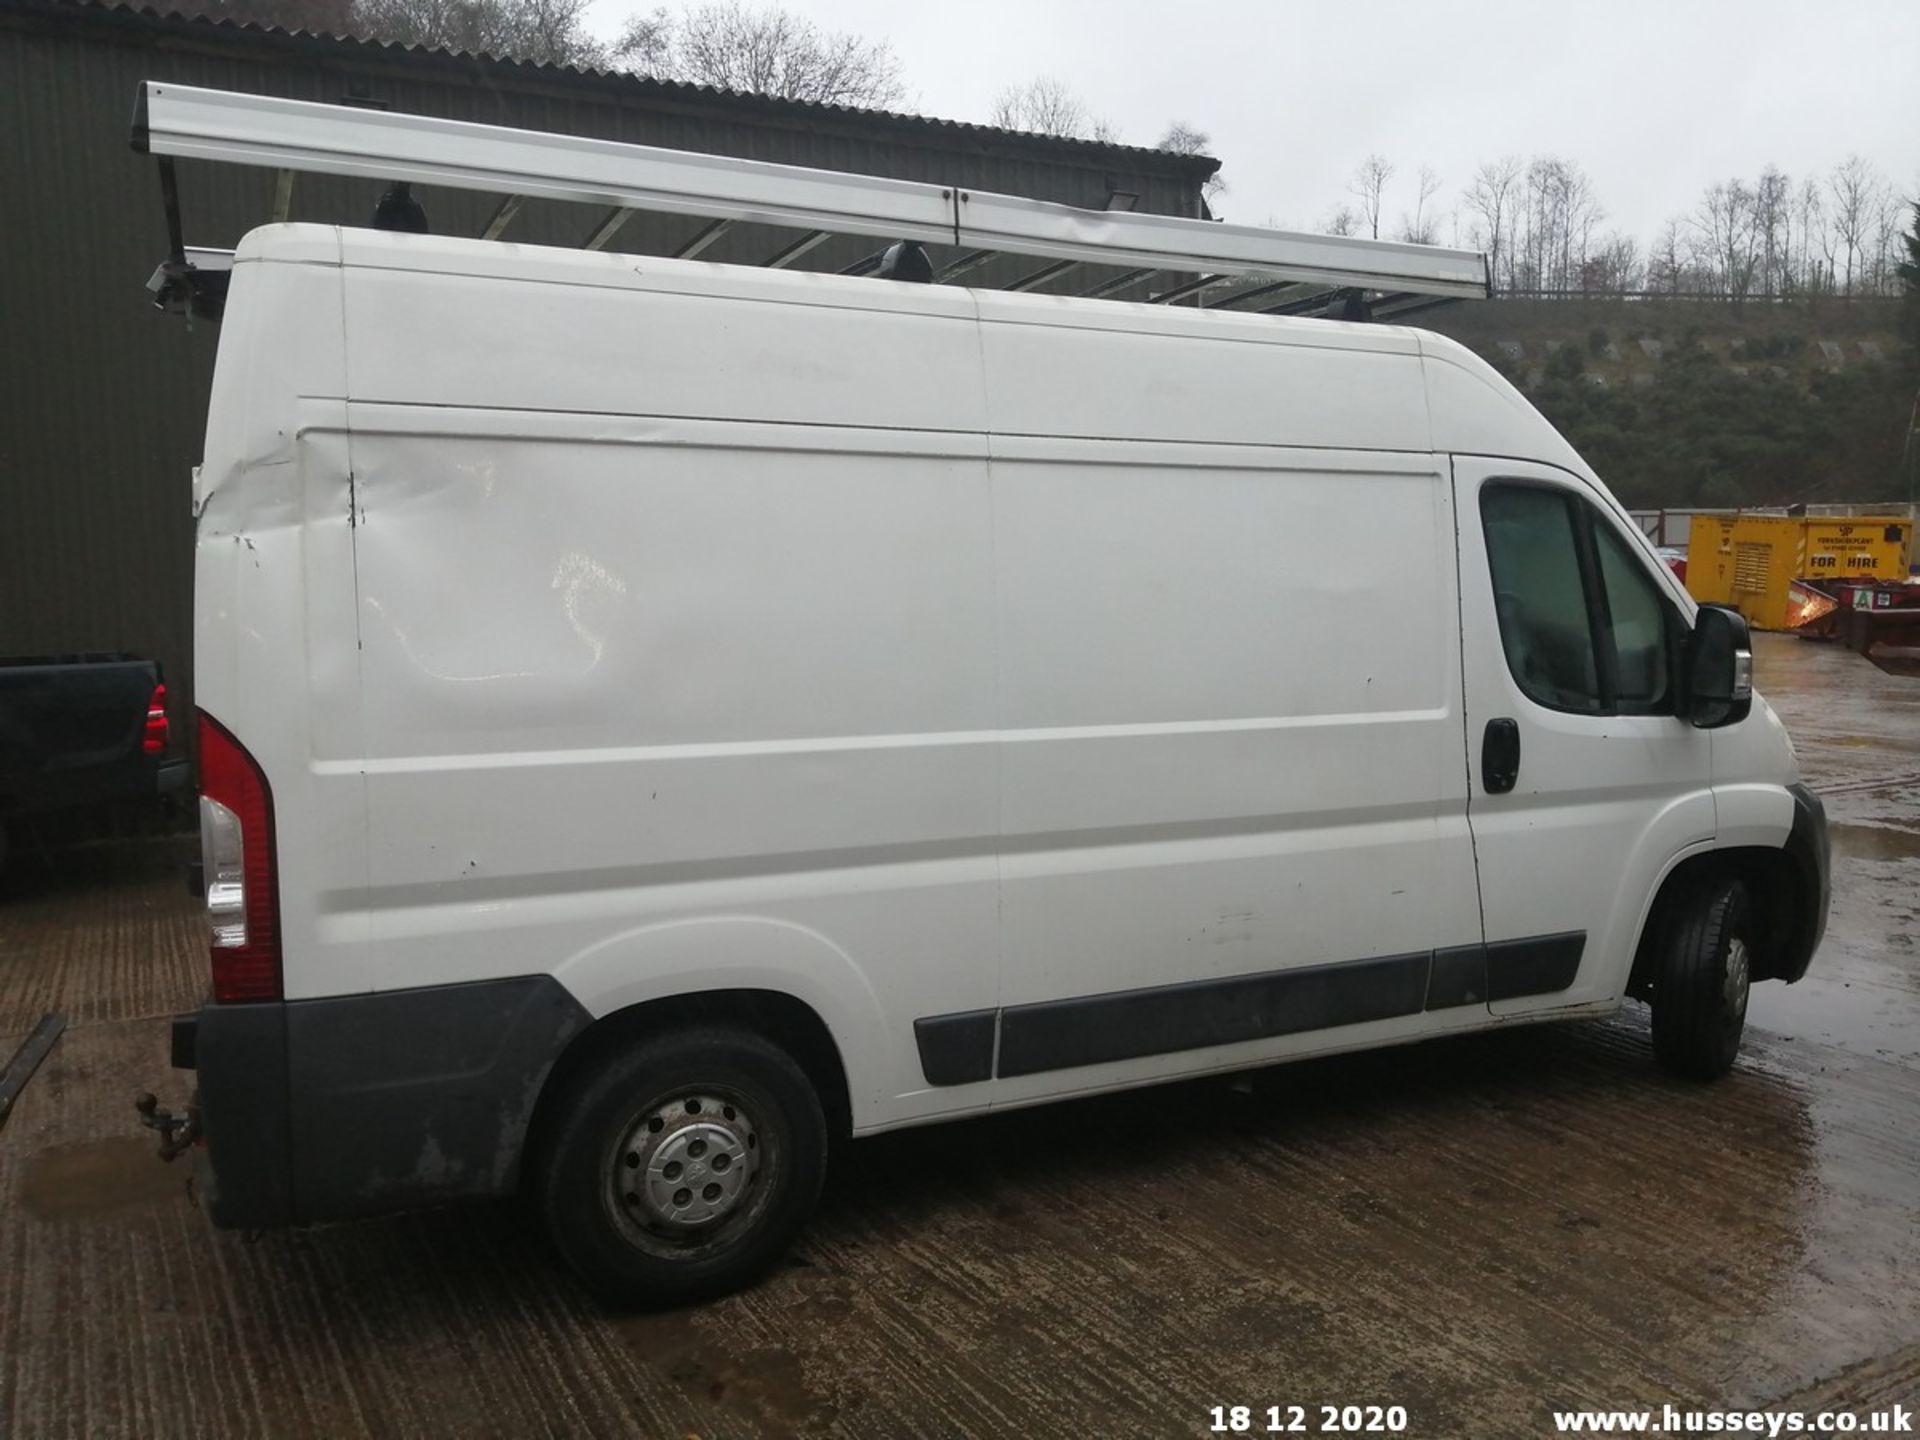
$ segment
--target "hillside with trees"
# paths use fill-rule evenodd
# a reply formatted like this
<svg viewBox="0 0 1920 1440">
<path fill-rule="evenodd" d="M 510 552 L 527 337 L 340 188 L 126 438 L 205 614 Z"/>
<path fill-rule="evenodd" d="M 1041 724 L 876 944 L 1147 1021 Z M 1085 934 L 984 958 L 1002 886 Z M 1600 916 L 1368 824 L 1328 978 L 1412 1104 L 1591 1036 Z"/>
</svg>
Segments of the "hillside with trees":
<svg viewBox="0 0 1920 1440">
<path fill-rule="evenodd" d="M 1900 340 L 1903 302 L 1887 298 L 1771 305 L 1595 298 L 1582 301 L 1501 300 L 1457 305 L 1427 315 L 1417 322 L 1463 341 L 1502 371 L 1546 414 L 1629 506 L 1678 508 L 1903 499 L 1909 496 L 1907 433 L 1920 374 Z"/>
<path fill-rule="evenodd" d="M 1398 166 L 1373 154 L 1354 170 L 1349 194 L 1320 227 L 1334 232 L 1466 245 L 1487 252 L 1499 300 L 1437 311 L 1420 322 L 1470 344 L 1530 396 L 1630 505 L 1678 507 L 1912 499 L 1920 487 L 1920 440 L 1913 436 L 1920 361 L 1920 210 L 1859 156 L 1798 180 L 1775 167 L 1708 185 L 1691 211 L 1668 221 L 1648 245 L 1604 225 L 1607 210 L 1580 165 L 1558 156 L 1512 157 L 1480 166 L 1448 210 L 1430 169 L 1399 189 L 1399 223 L 1386 224 Z"/>
</svg>

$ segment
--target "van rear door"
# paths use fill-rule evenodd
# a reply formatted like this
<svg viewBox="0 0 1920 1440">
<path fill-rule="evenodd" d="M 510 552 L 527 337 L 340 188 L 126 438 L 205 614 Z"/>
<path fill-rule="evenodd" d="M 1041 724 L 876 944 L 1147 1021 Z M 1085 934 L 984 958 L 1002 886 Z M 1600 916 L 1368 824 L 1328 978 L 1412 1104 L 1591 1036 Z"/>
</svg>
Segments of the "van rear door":
<svg viewBox="0 0 1920 1440">
<path fill-rule="evenodd" d="M 1715 835 L 1709 736 L 1676 715 L 1676 659 L 1684 624 L 1676 597 L 1644 543 L 1597 488 L 1563 470 L 1515 461 L 1456 457 L 1453 466 L 1459 545 L 1470 802 L 1488 954 L 1488 992 L 1494 1014 L 1520 1014 L 1614 998 L 1623 990 L 1641 917 L 1668 860 Z"/>
</svg>

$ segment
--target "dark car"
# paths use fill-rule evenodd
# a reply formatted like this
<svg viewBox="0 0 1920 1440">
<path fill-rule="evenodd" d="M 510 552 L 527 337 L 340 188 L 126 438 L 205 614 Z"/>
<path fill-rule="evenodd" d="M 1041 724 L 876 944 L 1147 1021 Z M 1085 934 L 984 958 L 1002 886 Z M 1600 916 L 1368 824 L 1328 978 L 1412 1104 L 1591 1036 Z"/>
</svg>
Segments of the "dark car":
<svg viewBox="0 0 1920 1440">
<path fill-rule="evenodd" d="M 178 791 L 187 784 L 187 761 L 174 753 L 162 675 L 157 662 L 126 655 L 97 653 L 0 658 L 0 863 L 4 863 L 6 824 L 20 818 Z"/>
</svg>

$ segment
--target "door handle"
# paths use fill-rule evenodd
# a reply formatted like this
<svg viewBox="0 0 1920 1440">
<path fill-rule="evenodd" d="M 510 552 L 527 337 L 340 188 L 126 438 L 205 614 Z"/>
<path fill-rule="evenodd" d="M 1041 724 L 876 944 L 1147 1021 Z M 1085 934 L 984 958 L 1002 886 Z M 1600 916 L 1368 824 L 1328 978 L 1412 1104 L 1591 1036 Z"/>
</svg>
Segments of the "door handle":
<svg viewBox="0 0 1920 1440">
<path fill-rule="evenodd" d="M 1489 720 L 1484 731 L 1481 761 L 1483 788 L 1489 795 L 1506 793 L 1514 789 L 1520 765 L 1521 748 L 1519 727 L 1514 719 L 1502 717 Z"/>
</svg>

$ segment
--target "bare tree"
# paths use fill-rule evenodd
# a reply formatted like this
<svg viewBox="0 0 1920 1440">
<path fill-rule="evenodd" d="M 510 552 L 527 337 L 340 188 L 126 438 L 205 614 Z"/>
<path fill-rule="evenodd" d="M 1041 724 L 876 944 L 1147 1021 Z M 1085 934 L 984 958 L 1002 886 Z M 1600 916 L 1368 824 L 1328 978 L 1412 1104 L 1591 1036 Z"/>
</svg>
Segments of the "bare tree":
<svg viewBox="0 0 1920 1440">
<path fill-rule="evenodd" d="M 664 7 L 648 12 L 633 12 L 626 21 L 620 37 L 611 48 L 616 63 L 628 71 L 659 79 L 679 79 L 675 48 L 676 32 L 674 20 Z"/>
<path fill-rule="evenodd" d="M 1183 155 L 1210 156 L 1212 140 L 1210 135 L 1183 121 L 1171 122 L 1155 148 L 1160 150 Z M 1229 188 L 1217 169 L 1203 184 L 1203 196 L 1209 201 L 1214 200 Z"/>
<path fill-rule="evenodd" d="M 1679 220 L 1669 219 L 1648 253 L 1645 283 L 1647 290 L 1672 294 L 1682 294 L 1687 285 L 1686 248 Z"/>
<path fill-rule="evenodd" d="M 995 95 L 990 122 L 1000 128 L 1066 138 L 1089 139 L 1112 143 L 1118 140 L 1118 132 L 1111 122 L 1093 115 L 1086 103 L 1063 83 L 1053 77 L 1041 76 L 1022 84 L 1006 86 Z"/>
<path fill-rule="evenodd" d="M 1350 206 L 1341 203 L 1317 226 L 1318 231 L 1327 235 L 1344 237 L 1358 235 L 1361 224 L 1361 216 Z"/>
<path fill-rule="evenodd" d="M 1437 218 L 1430 210 L 1431 202 L 1441 189 L 1440 178 L 1430 165 L 1423 163 L 1418 171 L 1416 204 L 1411 216 L 1402 215 L 1401 238 L 1411 243 L 1424 244 L 1437 244 L 1438 228 Z"/>
<path fill-rule="evenodd" d="M 1788 291 L 1792 269 L 1791 226 L 1790 218 L 1792 187 L 1789 176 L 1771 164 L 1763 169 L 1754 188 L 1754 218 L 1759 247 L 1759 280 L 1761 293 L 1769 297 Z"/>
<path fill-rule="evenodd" d="M 1744 297 L 1752 290 L 1759 261 L 1760 244 L 1755 192 L 1738 178 L 1709 186 L 1691 220 L 1696 254 L 1715 288 L 1735 297 Z"/>
<path fill-rule="evenodd" d="M 1361 202 L 1361 216 L 1372 238 L 1378 238 L 1383 195 L 1386 185 L 1395 172 L 1395 167 L 1383 157 L 1376 153 L 1368 156 L 1356 170 L 1348 188 Z"/>
<path fill-rule="evenodd" d="M 588 0 L 356 0 L 351 9 L 354 33 L 390 42 L 544 63 L 586 66 L 604 64 L 605 53 L 584 26 Z"/>
<path fill-rule="evenodd" d="M 1497 285 L 1511 286 L 1509 242 L 1516 192 L 1523 170 L 1523 163 L 1518 156 L 1509 156 L 1497 161 L 1484 164 L 1477 169 L 1463 197 L 1463 204 L 1473 218 L 1471 233 L 1488 254 L 1490 270 Z"/>
<path fill-rule="evenodd" d="M 1903 226 L 1907 204 L 1888 187 L 1883 186 L 1872 229 L 1872 250 L 1865 287 L 1868 293 L 1895 295 L 1901 293 L 1902 285 L 1898 267 L 1902 260 L 1904 248 Z"/>
<path fill-rule="evenodd" d="M 1857 155 L 1820 177 L 1795 180 L 1775 165 L 1765 165 L 1754 180 L 1737 177 L 1709 186 L 1692 212 L 1668 221 L 1644 252 L 1632 236 L 1599 230 L 1607 215 L 1590 177 L 1572 159 L 1539 154 L 1524 162 L 1516 155 L 1478 166 L 1452 212 L 1432 209 L 1440 185 L 1429 166 L 1421 165 L 1414 206 L 1401 216 L 1397 232 L 1407 240 L 1433 244 L 1447 231 L 1486 252 L 1493 283 L 1503 291 L 1552 295 L 1635 292 L 1781 297 L 1895 292 L 1906 211 L 1883 176 Z M 1323 233 L 1378 235 L 1385 187 L 1396 171 L 1384 157 L 1373 153 L 1354 173 L 1347 187 L 1359 206 L 1341 205 L 1319 223 Z"/>
<path fill-rule="evenodd" d="M 1511 278 L 1514 288 L 1562 294 L 1577 289 L 1591 246 L 1594 228 L 1605 215 L 1589 179 L 1576 162 L 1544 154 L 1533 158 L 1527 165 L 1518 189 Z"/>
<path fill-rule="evenodd" d="M 1872 233 L 1885 185 L 1873 167 L 1857 155 L 1852 155 L 1832 172 L 1828 181 L 1834 239 L 1839 254 L 1834 257 L 1840 266 L 1841 293 L 1855 294 L 1856 276 L 1864 253 L 1870 248 Z"/>
<path fill-rule="evenodd" d="M 663 9 L 632 15 L 613 54 L 629 68 L 660 78 L 825 104 L 878 108 L 899 104 L 905 95 L 899 60 L 886 40 L 872 41 L 850 33 L 825 31 L 805 18 L 774 5 L 753 10 L 739 0 L 713 0 L 676 16 Z"/>
<path fill-rule="evenodd" d="M 1579 284 L 1582 293 L 1623 294 L 1640 290 L 1646 274 L 1637 242 L 1631 237 L 1614 231 L 1591 250 L 1581 268 Z"/>
<path fill-rule="evenodd" d="M 1811 176 L 1803 180 L 1794 200 L 1794 220 L 1799 232 L 1797 251 L 1800 257 L 1797 288 L 1811 294 L 1818 294 L 1832 287 L 1831 252 L 1822 189 Z"/>
</svg>

